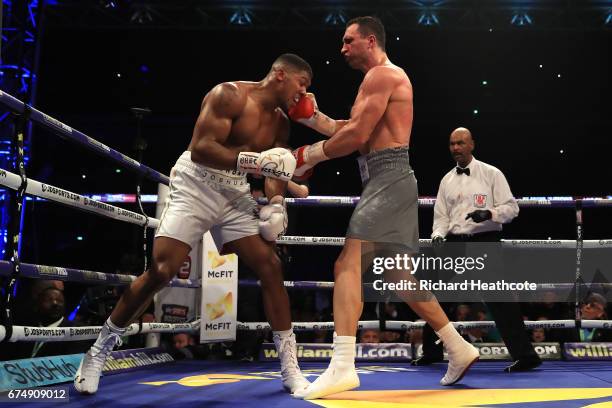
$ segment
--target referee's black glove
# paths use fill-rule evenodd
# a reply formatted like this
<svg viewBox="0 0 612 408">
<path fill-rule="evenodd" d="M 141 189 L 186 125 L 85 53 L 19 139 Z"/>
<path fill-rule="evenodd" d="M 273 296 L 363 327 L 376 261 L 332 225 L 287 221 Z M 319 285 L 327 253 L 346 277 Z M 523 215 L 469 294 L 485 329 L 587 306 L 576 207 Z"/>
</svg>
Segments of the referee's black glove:
<svg viewBox="0 0 612 408">
<path fill-rule="evenodd" d="M 466 219 L 467 221 L 470 217 L 475 223 L 480 223 L 490 219 L 492 218 L 492 214 L 490 210 L 477 210 L 467 214 Z"/>
</svg>

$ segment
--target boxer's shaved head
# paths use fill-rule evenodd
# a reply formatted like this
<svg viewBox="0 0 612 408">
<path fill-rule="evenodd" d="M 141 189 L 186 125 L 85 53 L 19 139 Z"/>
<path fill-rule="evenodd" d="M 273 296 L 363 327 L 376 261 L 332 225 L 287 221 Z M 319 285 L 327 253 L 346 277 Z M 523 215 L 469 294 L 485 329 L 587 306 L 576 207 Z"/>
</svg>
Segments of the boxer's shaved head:
<svg viewBox="0 0 612 408">
<path fill-rule="evenodd" d="M 309 76 L 311 80 L 313 77 L 313 72 L 311 67 L 309 63 L 297 55 L 295 54 L 287 53 L 279 56 L 273 63 L 271 68 L 271 72 L 281 69 L 286 71 L 299 72 L 306 72 Z"/>
</svg>

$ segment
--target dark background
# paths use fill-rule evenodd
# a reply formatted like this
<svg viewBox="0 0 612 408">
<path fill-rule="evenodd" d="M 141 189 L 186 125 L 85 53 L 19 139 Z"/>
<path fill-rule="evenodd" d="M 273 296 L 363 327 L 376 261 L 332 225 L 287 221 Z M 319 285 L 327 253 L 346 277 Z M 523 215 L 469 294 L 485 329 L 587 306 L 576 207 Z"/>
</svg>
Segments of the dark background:
<svg viewBox="0 0 612 408">
<path fill-rule="evenodd" d="M 515 196 L 603 196 L 612 194 L 610 186 L 611 88 L 611 32 L 607 30 L 394 30 L 388 31 L 387 51 L 391 60 L 405 69 L 414 86 L 414 123 L 411 142 L 411 160 L 417 176 L 421 196 L 435 196 L 441 177 L 454 166 L 447 147 L 449 133 L 460 125 L 471 129 L 476 141 L 475 157 L 503 170 Z M 150 107 L 154 114 L 145 120 L 143 130 L 149 146 L 143 163 L 167 174 L 180 153 L 187 147 L 203 96 L 217 83 L 234 80 L 262 80 L 273 61 L 280 53 L 295 52 L 311 63 L 315 76 L 310 90 L 316 94 L 320 109 L 334 118 L 347 118 L 362 75 L 347 66 L 339 54 L 343 28 L 315 30 L 205 30 L 153 29 L 123 30 L 62 28 L 49 24 L 43 37 L 37 108 L 117 150 L 134 157 L 133 144 L 136 128 L 129 107 Z M 141 232 L 136 226 L 81 213 L 50 203 L 27 203 L 23 261 L 113 272 L 123 254 L 138 251 Z M 134 193 L 137 176 L 126 170 L 116 174 L 116 164 L 35 127 L 29 176 L 78 193 Z M 505 228 L 507 237 L 575 239 L 575 215 L 572 209 L 523 209 L 517 219 Z M 353 156 L 320 164 L 310 182 L 311 195 L 360 195 L 360 180 Z M 298 235 L 343 236 L 352 210 L 343 208 L 292 210 L 291 233 Z M 312 248 L 292 247 L 292 278 L 329 280 L 337 248 L 317 248 L 317 257 L 312 257 Z M 611 238 L 609 209 L 588 209 L 584 211 L 585 239 Z M 295 147 L 321 139 L 314 132 L 293 123 L 290 144 Z M 431 234 L 432 209 L 420 210 L 421 238 Z M 156 185 L 145 181 L 144 193 L 157 193 Z M 154 215 L 154 205 L 146 205 L 147 212 Z"/>
</svg>

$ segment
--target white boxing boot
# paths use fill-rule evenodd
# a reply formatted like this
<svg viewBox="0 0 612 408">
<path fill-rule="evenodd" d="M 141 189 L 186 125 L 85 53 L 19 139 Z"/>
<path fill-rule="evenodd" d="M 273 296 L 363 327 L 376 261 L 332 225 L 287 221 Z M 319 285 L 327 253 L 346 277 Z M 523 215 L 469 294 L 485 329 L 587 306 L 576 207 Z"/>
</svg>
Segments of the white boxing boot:
<svg viewBox="0 0 612 408">
<path fill-rule="evenodd" d="M 436 332 L 444 344 L 447 352 L 449 361 L 447 371 L 444 377 L 440 380 L 440 384 L 446 386 L 454 384 L 461 380 L 467 371 L 479 358 L 479 351 L 462 337 L 455 329 L 451 322 Z"/>
<path fill-rule="evenodd" d="M 311 384 L 304 390 L 294 393 L 294 397 L 306 399 L 314 399 L 349 390 L 359 387 L 360 383 L 355 367 L 355 348 L 356 338 L 353 336 L 334 336 L 333 355 L 328 368 Z"/>
<path fill-rule="evenodd" d="M 292 394 L 307 387 L 310 383 L 302 374 L 298 364 L 297 358 L 296 339 L 292 329 L 284 331 L 273 331 L 273 340 L 277 349 L 281 366 L 282 383 L 284 388 Z"/>
<path fill-rule="evenodd" d="M 85 355 L 81 361 L 74 380 L 74 386 L 77 391 L 82 394 L 95 394 L 97 391 L 100 377 L 106 360 L 115 346 L 121 344 L 121 335 L 125 333 L 126 329 L 117 328 L 112 323 L 109 318 L 103 327 L 95 343 Z"/>
</svg>

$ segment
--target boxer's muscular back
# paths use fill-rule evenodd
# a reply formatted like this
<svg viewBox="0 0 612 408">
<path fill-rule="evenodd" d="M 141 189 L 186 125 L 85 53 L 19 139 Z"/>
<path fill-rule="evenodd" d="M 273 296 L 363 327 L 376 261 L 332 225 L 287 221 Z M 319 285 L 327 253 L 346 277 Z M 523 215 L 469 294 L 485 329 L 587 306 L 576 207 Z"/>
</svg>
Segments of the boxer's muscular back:
<svg viewBox="0 0 612 408">
<path fill-rule="evenodd" d="M 227 167 L 233 168 L 235 163 L 222 164 L 215 160 L 210 160 L 210 152 L 211 142 L 215 142 L 222 146 L 233 150 L 261 152 L 276 145 L 279 137 L 287 134 L 289 126 L 287 117 L 280 108 L 272 109 L 264 107 L 255 94 L 257 83 L 247 82 L 229 82 L 218 85 L 209 92 L 203 100 L 200 113 L 195 125 L 192 138 L 188 148 L 192 153 L 192 160 L 214 167 L 223 168 Z"/>
<path fill-rule="evenodd" d="M 391 64 L 380 67 L 376 67 L 378 75 L 386 77 L 384 80 L 391 89 L 384 92 L 390 92 L 384 112 L 382 116 L 376 125 L 368 141 L 367 145 L 360 149 L 363 153 L 394 147 L 409 145 L 413 118 L 413 99 L 412 86 L 410 81 L 403 69 Z"/>
</svg>

